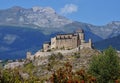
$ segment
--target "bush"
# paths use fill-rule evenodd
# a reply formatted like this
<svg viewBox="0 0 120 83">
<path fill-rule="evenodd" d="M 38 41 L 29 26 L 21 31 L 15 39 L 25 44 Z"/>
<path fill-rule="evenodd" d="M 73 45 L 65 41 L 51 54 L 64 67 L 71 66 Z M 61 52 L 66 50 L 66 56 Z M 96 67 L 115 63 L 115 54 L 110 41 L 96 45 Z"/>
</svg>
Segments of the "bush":
<svg viewBox="0 0 120 83">
<path fill-rule="evenodd" d="M 79 57 L 80 59 L 80 53 L 74 53 L 73 57 L 78 59 Z"/>
<path fill-rule="evenodd" d="M 51 61 L 49 60 L 54 60 L 58 59 L 59 60 L 63 59 L 64 56 L 60 53 L 56 54 L 51 54 L 53 55 L 49 56 L 48 60 Z"/>
<path fill-rule="evenodd" d="M 32 62 L 31 63 L 25 64 L 24 69 L 23 67 L 24 71 L 26 71 L 27 73 L 31 73 L 35 67 Z"/>
<path fill-rule="evenodd" d="M 54 54 L 53 54 L 49 56 L 48 59 L 49 61 L 54 60 L 56 59 L 56 55 Z"/>
<path fill-rule="evenodd" d="M 56 56 L 58 60 L 59 58 L 59 60 L 63 59 L 64 56 L 59 52 Z"/>
<path fill-rule="evenodd" d="M 84 69 L 80 69 L 79 71 L 73 72 L 72 69 L 72 65 L 68 62 L 66 63 L 65 63 L 63 68 L 58 69 L 57 71 L 53 73 L 51 77 L 49 79 L 50 83 L 96 83 L 96 78 L 95 78 L 92 76 L 87 74 Z"/>
</svg>

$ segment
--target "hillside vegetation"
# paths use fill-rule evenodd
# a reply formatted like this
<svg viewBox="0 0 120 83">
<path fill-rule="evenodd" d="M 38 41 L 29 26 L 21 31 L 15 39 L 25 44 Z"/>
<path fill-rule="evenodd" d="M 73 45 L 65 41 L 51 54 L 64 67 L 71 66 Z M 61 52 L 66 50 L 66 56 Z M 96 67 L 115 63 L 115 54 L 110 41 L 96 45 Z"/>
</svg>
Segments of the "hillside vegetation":
<svg viewBox="0 0 120 83">
<path fill-rule="evenodd" d="M 65 56 L 60 53 L 56 54 L 52 54 L 52 55 L 48 57 L 44 57 L 34 58 L 36 59 L 32 61 L 28 60 L 25 60 L 25 62 L 24 66 L 20 67 L 17 67 L 13 69 L 7 69 L 1 70 L 0 77 L 0 79 L 1 83 L 46 83 L 44 82 L 49 83 L 119 83 L 120 81 L 120 72 L 119 58 L 117 52 L 111 47 L 109 47 L 109 48 L 102 52 L 102 53 L 96 50 L 90 49 L 83 49 L 78 52 L 74 53 L 70 54 L 72 55 L 67 55 Z"/>
</svg>

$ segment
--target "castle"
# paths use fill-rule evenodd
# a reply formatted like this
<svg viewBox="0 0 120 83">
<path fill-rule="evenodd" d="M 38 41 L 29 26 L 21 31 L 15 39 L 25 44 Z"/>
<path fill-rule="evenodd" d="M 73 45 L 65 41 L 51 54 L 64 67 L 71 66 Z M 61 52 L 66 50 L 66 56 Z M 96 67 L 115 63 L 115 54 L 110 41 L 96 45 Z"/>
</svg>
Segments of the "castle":
<svg viewBox="0 0 120 83">
<path fill-rule="evenodd" d="M 80 29 L 81 30 L 78 30 L 74 33 L 63 34 L 59 34 L 56 36 L 50 39 L 52 40 L 49 42 L 44 43 L 43 46 L 43 50 L 44 52 L 54 49 L 70 49 L 77 48 L 78 46 L 79 49 L 86 48 L 92 48 L 92 42 L 90 38 L 89 41 L 90 42 L 85 42 L 84 35 L 84 31 Z"/>
<path fill-rule="evenodd" d="M 39 57 L 40 55 L 40 57 L 44 56 L 48 56 L 53 54 L 62 53 L 64 55 L 70 54 L 74 52 L 76 52 L 83 48 L 92 48 L 92 42 L 90 38 L 88 42 L 85 42 L 84 35 L 84 31 L 82 30 L 77 30 L 75 33 L 61 34 L 56 35 L 55 37 L 51 38 L 51 41 L 49 42 L 44 43 L 43 45 L 43 49 L 38 51 L 33 55 L 32 56 L 31 52 L 27 52 L 26 57 L 26 58 L 30 60 L 34 60 L 35 57 Z"/>
</svg>

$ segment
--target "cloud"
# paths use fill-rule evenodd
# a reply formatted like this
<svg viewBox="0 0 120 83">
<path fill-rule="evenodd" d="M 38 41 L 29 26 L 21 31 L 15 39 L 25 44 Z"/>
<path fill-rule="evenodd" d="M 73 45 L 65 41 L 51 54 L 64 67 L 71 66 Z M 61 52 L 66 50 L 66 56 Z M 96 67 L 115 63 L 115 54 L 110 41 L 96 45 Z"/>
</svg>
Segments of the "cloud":
<svg viewBox="0 0 120 83">
<path fill-rule="evenodd" d="M 61 9 L 61 14 L 70 14 L 74 12 L 77 12 L 78 10 L 78 9 L 77 5 L 73 4 L 67 4 L 62 8 Z"/>
<path fill-rule="evenodd" d="M 5 43 L 10 44 L 11 44 L 15 41 L 18 36 L 10 34 L 6 34 L 8 35 L 5 35 L 3 39 L 4 39 Z"/>
<path fill-rule="evenodd" d="M 0 48 L 0 52 L 6 51 L 10 51 L 10 48 L 8 47 L 1 46 Z"/>
</svg>

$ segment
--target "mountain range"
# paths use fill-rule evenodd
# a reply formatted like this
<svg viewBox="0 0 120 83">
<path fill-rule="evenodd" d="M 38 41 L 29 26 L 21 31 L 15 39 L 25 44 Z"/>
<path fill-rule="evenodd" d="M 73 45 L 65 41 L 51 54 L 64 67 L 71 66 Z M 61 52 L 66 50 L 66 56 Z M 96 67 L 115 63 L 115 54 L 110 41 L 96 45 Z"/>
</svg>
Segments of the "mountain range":
<svg viewBox="0 0 120 83">
<path fill-rule="evenodd" d="M 120 35 L 110 38 L 100 41 L 94 43 L 94 47 L 100 50 L 103 50 L 109 47 L 110 46 L 111 46 L 117 50 L 119 50 L 120 52 Z"/>
<path fill-rule="evenodd" d="M 74 31 L 79 29 L 83 29 L 85 32 L 85 38 L 87 41 L 89 37 L 90 38 L 94 41 L 92 42 L 97 42 L 117 36 L 120 34 L 120 21 L 114 21 L 109 23 L 105 25 L 99 26 L 81 22 L 73 21 L 60 15 L 55 12 L 55 10 L 50 7 L 39 7 L 37 6 L 30 8 L 27 9 L 22 7 L 16 6 L 6 9 L 2 10 L 0 10 L 0 40 L 1 38 L 0 45 L 0 56 L 4 57 L 5 58 L 4 56 L 15 56 L 17 55 L 22 57 L 25 56 L 25 52 L 27 51 L 31 51 L 34 52 L 41 48 L 43 43 L 43 42 L 48 41 L 51 37 L 56 35 L 58 33 L 70 33 Z M 2 57 L 1 59 L 3 59 Z"/>
<path fill-rule="evenodd" d="M 102 26 L 96 26 L 91 24 L 79 22 L 73 21 L 66 18 L 62 16 L 61 16 L 55 12 L 55 10 L 50 7 L 39 7 L 37 6 L 27 9 L 17 6 L 13 6 L 15 7 L 12 7 L 8 9 L 0 10 L 0 25 L 4 25 L 17 26 L 25 26 L 31 28 L 43 30 L 41 31 L 45 33 L 49 33 L 49 34 L 53 32 L 63 31 L 64 32 L 70 32 L 76 29 L 76 30 L 80 28 L 85 29 L 83 30 L 91 32 L 100 37 L 104 39 L 109 38 L 114 36 L 118 36 L 116 35 L 120 34 L 120 21 L 114 21 Z"/>
</svg>

